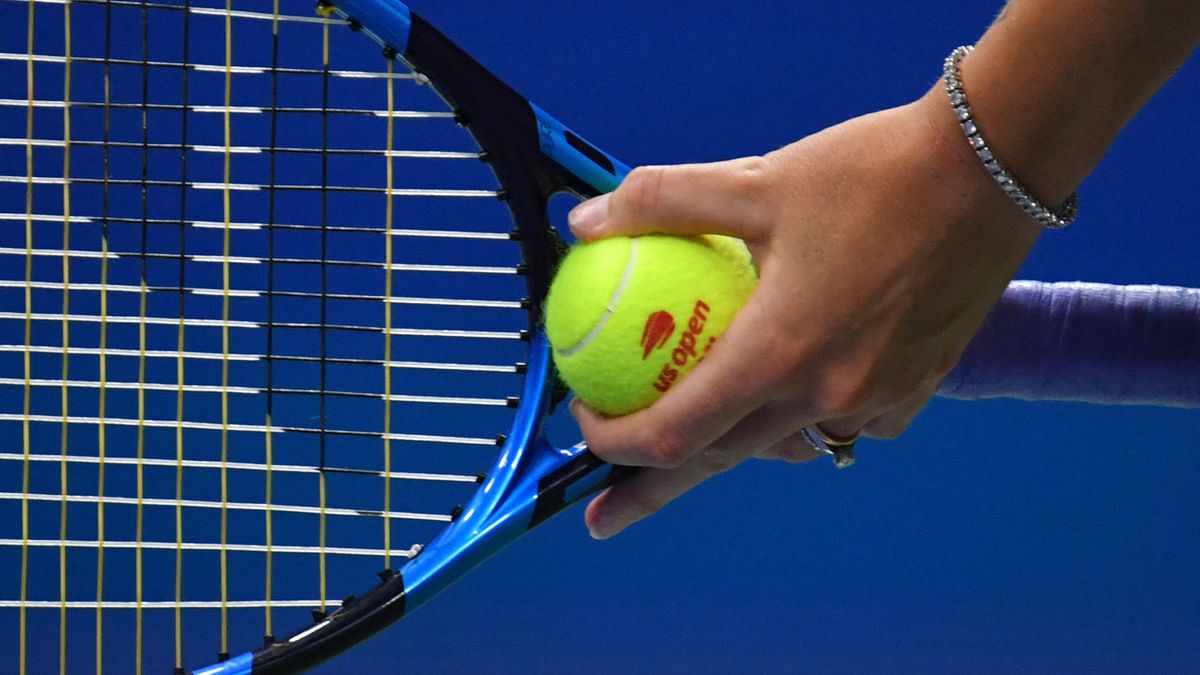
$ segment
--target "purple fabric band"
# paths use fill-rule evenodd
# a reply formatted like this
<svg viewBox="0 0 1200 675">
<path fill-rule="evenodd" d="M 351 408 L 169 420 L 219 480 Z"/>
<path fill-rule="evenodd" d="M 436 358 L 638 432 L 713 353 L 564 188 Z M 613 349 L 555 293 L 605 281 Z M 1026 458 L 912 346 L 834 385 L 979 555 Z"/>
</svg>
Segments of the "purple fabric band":
<svg viewBox="0 0 1200 675">
<path fill-rule="evenodd" d="M 1016 281 L 1011 284 L 951 374 L 942 383 L 938 395 L 966 399 L 1009 397 L 1033 400 L 1070 400 L 1097 403 L 1200 407 L 1200 289 L 1162 286 L 1120 286 L 1080 282 L 1060 283 Z"/>
</svg>

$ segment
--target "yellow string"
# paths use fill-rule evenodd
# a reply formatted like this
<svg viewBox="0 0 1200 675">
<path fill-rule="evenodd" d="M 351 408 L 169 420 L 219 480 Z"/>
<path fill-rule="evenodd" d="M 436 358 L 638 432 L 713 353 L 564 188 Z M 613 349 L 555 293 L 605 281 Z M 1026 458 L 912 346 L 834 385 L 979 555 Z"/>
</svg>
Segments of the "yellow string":
<svg viewBox="0 0 1200 675">
<path fill-rule="evenodd" d="M 147 337 L 146 330 L 148 288 L 145 273 L 140 276 L 139 292 L 138 357 L 137 417 L 136 450 L 136 498 L 135 531 L 135 674 L 141 675 L 143 663 L 143 636 L 144 626 L 143 603 L 143 573 L 144 569 L 143 552 L 144 508 L 144 474 L 145 420 L 146 416 L 145 397 Z M 146 110 L 143 106 L 142 121 L 144 128 L 148 123 Z M 106 69 L 106 103 L 108 100 L 108 82 Z M 142 77 L 147 77 L 144 69 Z"/>
<path fill-rule="evenodd" d="M 107 312 L 108 244 L 107 233 L 102 233 L 101 240 L 100 305 L 98 422 L 97 511 L 96 612 L 96 669 L 97 675 L 102 672 L 103 619 L 102 608 L 104 581 L 104 514 L 106 443 L 106 429 L 105 425 L 106 407 L 107 361 L 106 357 L 107 335 Z M 143 394 L 139 388 L 139 400 Z"/>
<path fill-rule="evenodd" d="M 60 514 L 59 577 L 60 610 L 59 619 L 60 675 L 66 675 L 67 595 L 67 526 L 69 407 L 69 339 L 70 219 L 71 213 L 70 190 L 70 164 L 71 146 L 70 103 L 72 59 L 71 38 L 71 0 L 64 2 L 64 71 L 63 94 L 63 177 L 62 192 L 63 210 L 62 303 L 62 328 L 61 409 L 62 419 L 60 441 L 61 458 L 60 467 L 61 508 Z"/>
<path fill-rule="evenodd" d="M 33 192 L 34 50 L 35 0 L 30 0 L 28 7 L 26 73 L 27 77 L 26 142 L 26 215 L 25 232 L 26 244 L 25 307 L 26 311 L 24 337 L 24 390 L 22 439 L 24 460 L 22 474 L 22 546 L 19 619 L 19 672 L 23 675 L 26 671 L 27 644 L 26 604 L 28 589 L 29 518 L 29 493 L 31 460 L 30 413 L 32 387 L 31 377 L 33 248 Z"/>
<path fill-rule="evenodd" d="M 318 474 L 319 492 L 319 594 L 320 608 L 322 612 L 326 611 L 327 600 L 326 579 L 326 503 L 327 499 L 324 466 Z M 322 59 L 323 68 L 327 73 L 323 76 L 328 79 L 329 55 L 329 24 L 323 24 Z M 322 124 L 328 124 L 323 120 Z M 322 420 L 322 428 L 325 421 Z"/>
<path fill-rule="evenodd" d="M 178 314 L 176 342 L 176 382 L 175 459 L 175 490 L 176 502 L 174 512 L 175 525 L 174 614 L 174 637 L 175 669 L 178 673 L 183 671 L 182 636 L 182 612 L 183 548 L 183 505 L 184 438 L 185 346 L 185 312 L 181 310 Z M 180 286 L 184 284 L 182 264 Z M 188 19 L 185 15 L 185 33 Z M 186 88 L 184 92 L 185 100 L 187 95 Z"/>
<path fill-rule="evenodd" d="M 175 669 L 182 672 L 182 615 L 181 608 L 182 596 L 183 520 L 182 516 L 184 440 L 183 434 L 184 414 L 184 313 L 180 312 L 178 319 L 176 373 L 177 388 L 176 393 L 175 451 L 176 456 L 175 487 L 176 502 L 175 509 L 175 539 L 174 618 Z"/>
<path fill-rule="evenodd" d="M 272 614 L 272 597 L 273 585 L 272 562 L 273 522 L 271 505 L 273 493 L 273 473 L 272 416 L 269 408 L 265 416 L 265 461 L 266 465 L 265 480 L 265 542 L 266 546 L 265 561 L 265 583 L 264 594 L 265 632 L 268 636 L 273 635 Z M 279 9 L 279 0 L 274 0 L 273 5 L 272 31 L 275 47 L 278 50 L 278 32 L 280 16 Z M 268 269 L 267 274 L 273 274 L 273 269 Z"/>
<path fill-rule="evenodd" d="M 138 415 L 136 447 L 136 515 L 135 552 L 136 650 L 135 660 L 137 673 L 141 673 L 143 615 L 142 611 L 143 591 L 143 552 L 142 547 L 144 518 L 143 509 L 144 487 L 144 475 L 145 423 L 146 416 L 145 393 L 147 349 L 147 321 L 148 288 L 145 275 L 141 275 L 140 284 L 138 336 L 139 340 L 137 401 Z"/>
<path fill-rule="evenodd" d="M 106 225 L 101 232 L 100 302 L 99 363 L 98 419 L 97 514 L 96 607 L 95 613 L 96 631 L 95 635 L 96 669 L 97 675 L 102 672 L 103 660 L 103 611 L 105 515 L 104 502 L 105 484 L 106 436 L 105 422 L 107 403 L 106 389 L 107 383 L 107 360 L 106 356 L 108 312 L 108 257 L 109 245 Z M 107 137 L 108 111 L 110 100 L 110 85 L 108 69 L 104 72 L 105 130 Z M 107 193 L 107 162 L 105 162 L 105 182 L 104 189 Z"/>
<path fill-rule="evenodd" d="M 384 506 L 383 510 L 384 540 L 384 569 L 391 569 L 391 545 L 390 522 L 391 502 L 391 417 L 392 307 L 393 280 L 392 275 L 393 253 L 392 228 L 393 224 L 393 162 L 392 155 L 394 136 L 394 118 L 393 82 L 394 60 L 388 59 L 387 95 L 386 156 L 385 255 L 386 260 L 384 306 L 385 311 L 384 350 L 384 415 L 383 419 L 384 463 Z"/>
<path fill-rule="evenodd" d="M 221 431 L 221 514 L 220 539 L 221 653 L 228 653 L 228 585 L 227 562 L 228 510 L 228 475 L 227 471 L 228 451 L 229 403 L 228 397 L 229 373 L 229 325 L 230 291 L 231 197 L 230 193 L 231 175 L 231 99 L 232 77 L 232 0 L 226 0 L 225 25 L 225 68 L 224 91 L 224 176 L 223 199 L 224 225 L 222 273 L 223 278 L 222 319 Z"/>
</svg>

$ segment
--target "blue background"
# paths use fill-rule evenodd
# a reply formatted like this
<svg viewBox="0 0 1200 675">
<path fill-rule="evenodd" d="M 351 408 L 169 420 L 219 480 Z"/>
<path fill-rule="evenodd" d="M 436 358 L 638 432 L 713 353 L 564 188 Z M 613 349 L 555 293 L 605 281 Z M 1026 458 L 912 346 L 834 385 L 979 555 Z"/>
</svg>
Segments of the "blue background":
<svg viewBox="0 0 1200 675">
<path fill-rule="evenodd" d="M 366 664 L 434 671 L 920 671 L 1184 671 L 1200 660 L 1200 500 L 1198 496 L 1200 417 L 1196 412 L 1125 407 L 936 400 L 900 441 L 863 443 L 855 469 L 839 473 L 823 463 L 797 466 L 753 462 L 710 482 L 612 541 L 590 542 L 577 509 L 545 525 L 394 628 L 336 663 L 330 672 Z M 596 144 L 632 164 L 707 161 L 766 151 L 853 116 L 912 100 L 933 83 L 950 48 L 976 40 L 1002 5 L 998 2 L 610 2 L 412 3 L 417 10 L 518 89 Z M 1200 65 L 1194 57 L 1117 140 L 1104 163 L 1082 188 L 1083 215 L 1072 229 L 1044 236 L 1021 275 L 1028 279 L 1200 285 L 1196 148 L 1200 146 Z"/>
<path fill-rule="evenodd" d="M 838 473 L 826 462 L 797 466 L 753 462 L 710 482 L 612 541 L 591 542 L 577 509 L 544 525 L 401 623 L 323 669 L 437 672 L 1013 671 L 1188 671 L 1200 660 L 1200 588 L 1198 412 L 1001 401 L 970 403 L 936 400 L 900 441 L 862 443 L 856 468 Z M 600 147 L 631 164 L 707 161 L 767 151 L 856 115 L 911 101 L 932 85 L 950 48 L 977 40 L 1002 3 L 754 2 L 419 2 L 413 7 L 530 98 Z M 1028 279 L 1200 285 L 1196 148 L 1200 146 L 1200 63 L 1194 58 L 1117 140 L 1104 164 L 1082 187 L 1083 215 L 1072 229 L 1044 236 L 1021 275 Z M 283 3 L 286 12 L 307 13 L 309 2 Z"/>
</svg>

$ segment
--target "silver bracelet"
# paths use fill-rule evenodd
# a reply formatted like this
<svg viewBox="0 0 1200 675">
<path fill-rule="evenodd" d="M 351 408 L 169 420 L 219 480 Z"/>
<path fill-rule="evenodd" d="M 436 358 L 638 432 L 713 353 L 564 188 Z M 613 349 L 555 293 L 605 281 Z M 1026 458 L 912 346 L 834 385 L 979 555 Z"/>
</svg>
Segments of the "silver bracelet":
<svg viewBox="0 0 1200 675">
<path fill-rule="evenodd" d="M 974 46 L 959 46 L 945 59 L 943 73 L 944 85 L 959 122 L 972 148 L 991 176 L 1016 204 L 1043 226 L 1052 229 L 1064 228 L 1076 218 L 1079 206 L 1078 195 L 1074 191 L 1057 211 L 1052 211 L 1037 200 L 1020 184 L 995 156 L 973 118 L 973 114 L 963 89 L 959 64 L 965 56 L 973 50 Z"/>
</svg>

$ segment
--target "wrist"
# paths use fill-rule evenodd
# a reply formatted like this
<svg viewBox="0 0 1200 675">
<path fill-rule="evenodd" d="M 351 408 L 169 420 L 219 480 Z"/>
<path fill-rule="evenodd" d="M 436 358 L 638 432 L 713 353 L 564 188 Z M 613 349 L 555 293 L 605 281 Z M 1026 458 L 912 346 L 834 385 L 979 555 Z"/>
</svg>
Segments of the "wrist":
<svg viewBox="0 0 1200 675">
<path fill-rule="evenodd" d="M 1005 66 L 1006 55 L 1004 47 L 982 44 L 959 64 L 964 91 L 970 99 L 975 122 L 985 132 L 995 154 L 1028 188 L 1036 198 L 1053 210 L 1068 198 L 1099 161 L 1119 126 L 1112 128 L 1098 116 L 1061 99 L 1070 98 L 1069 89 L 1050 79 L 1051 73 L 1013 72 L 1017 68 Z M 1085 133 L 1079 132 L 1090 124 L 1095 130 Z"/>
<path fill-rule="evenodd" d="M 982 131 L 963 87 L 960 65 L 963 59 L 972 52 L 972 46 L 959 46 L 944 61 L 942 82 L 947 94 L 947 99 L 953 109 L 957 120 L 970 147 L 994 181 L 1016 205 L 1043 227 L 1058 229 L 1068 225 L 1075 219 L 1078 209 L 1078 196 L 1074 192 L 1058 207 L 1052 208 L 1044 204 L 1006 168 L 1005 164 L 988 143 L 986 135 Z"/>
<path fill-rule="evenodd" d="M 919 120 L 918 151 L 925 153 L 925 161 L 936 177 L 940 196 L 955 208 L 954 218 L 955 226 L 969 230 L 977 229 L 997 246 L 1021 260 L 1045 229 L 1026 214 L 994 180 L 967 140 L 943 87 L 940 82 L 910 106 Z"/>
<path fill-rule="evenodd" d="M 978 122 L 999 158 L 1039 201 L 1053 208 L 1061 204 L 1093 170 L 1119 131 L 1192 51 L 1200 35 L 1200 15 L 1195 0 L 1164 0 L 1149 3 L 1136 0 L 1012 0 L 978 43 L 974 52 L 961 63 L 962 81 Z"/>
</svg>

